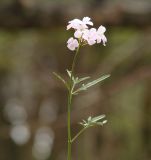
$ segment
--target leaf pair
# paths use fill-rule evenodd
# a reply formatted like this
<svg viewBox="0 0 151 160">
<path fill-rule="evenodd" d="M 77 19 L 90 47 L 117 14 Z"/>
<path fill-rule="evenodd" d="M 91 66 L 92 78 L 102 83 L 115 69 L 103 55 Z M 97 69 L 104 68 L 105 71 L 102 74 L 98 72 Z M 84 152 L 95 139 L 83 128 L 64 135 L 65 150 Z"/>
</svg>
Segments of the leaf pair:
<svg viewBox="0 0 151 160">
<path fill-rule="evenodd" d="M 92 81 L 85 84 L 83 83 L 80 87 L 75 90 L 76 85 L 84 81 L 89 79 L 91 77 L 85 77 L 81 78 L 75 77 L 72 75 L 71 71 L 67 70 L 67 75 L 68 73 L 69 78 L 72 78 L 72 88 L 71 90 L 73 95 L 77 95 L 79 92 L 84 91 L 100 82 L 101 82 L 109 77 L 110 77 L 110 75 L 106 75 L 102 76 L 101 77 L 97 79 Z M 54 72 L 52 73 L 60 80 L 61 80 L 68 90 L 70 90 L 70 84 L 68 84 L 68 82 L 64 80 L 61 76 Z"/>
<path fill-rule="evenodd" d="M 75 85 L 90 78 L 91 77 L 86 77 L 80 78 L 76 77 L 76 79 L 72 74 L 71 76 L 71 71 L 67 70 L 67 72 L 70 79 L 72 75 L 72 80 L 74 85 Z"/>
</svg>

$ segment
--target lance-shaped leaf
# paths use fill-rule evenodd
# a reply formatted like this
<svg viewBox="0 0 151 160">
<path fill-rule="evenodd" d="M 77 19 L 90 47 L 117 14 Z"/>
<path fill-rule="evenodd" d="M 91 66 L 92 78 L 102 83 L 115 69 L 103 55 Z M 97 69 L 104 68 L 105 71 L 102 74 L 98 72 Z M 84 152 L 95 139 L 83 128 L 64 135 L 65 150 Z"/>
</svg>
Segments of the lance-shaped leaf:
<svg viewBox="0 0 151 160">
<path fill-rule="evenodd" d="M 106 122 L 107 124 L 107 120 L 105 120 L 101 122 L 98 122 L 95 124 L 103 126 Z"/>
<path fill-rule="evenodd" d="M 67 88 L 68 90 L 69 88 L 69 87 L 67 83 L 61 76 L 54 72 L 53 73 L 57 78 L 63 82 L 63 83 Z"/>
<path fill-rule="evenodd" d="M 102 119 L 105 118 L 105 115 L 102 115 L 95 117 L 91 119 L 91 122 L 97 122 Z"/>
<path fill-rule="evenodd" d="M 71 78 L 71 71 L 69 71 L 68 69 L 66 70 L 69 77 Z"/>
<path fill-rule="evenodd" d="M 82 78 L 76 78 L 76 84 L 77 84 L 86 80 L 90 78 L 91 77 L 84 77 Z"/>
<path fill-rule="evenodd" d="M 75 83 L 75 79 L 74 76 L 73 76 L 71 71 L 67 70 L 66 70 L 69 77 L 70 79 L 72 75 L 72 79 L 73 83 Z"/>
<path fill-rule="evenodd" d="M 66 70 L 69 77 L 70 79 L 71 77 L 72 76 L 72 80 L 74 84 L 77 84 L 90 78 L 91 77 L 85 77 L 81 78 L 75 77 L 73 75 L 71 75 L 71 71 L 67 70 Z"/>
<path fill-rule="evenodd" d="M 82 86 L 75 91 L 74 90 L 73 94 L 77 94 L 78 92 L 83 91 L 89 88 L 102 81 L 111 76 L 109 75 L 105 75 L 95 80 L 93 80 L 93 81 L 86 84 L 82 84 Z"/>
</svg>

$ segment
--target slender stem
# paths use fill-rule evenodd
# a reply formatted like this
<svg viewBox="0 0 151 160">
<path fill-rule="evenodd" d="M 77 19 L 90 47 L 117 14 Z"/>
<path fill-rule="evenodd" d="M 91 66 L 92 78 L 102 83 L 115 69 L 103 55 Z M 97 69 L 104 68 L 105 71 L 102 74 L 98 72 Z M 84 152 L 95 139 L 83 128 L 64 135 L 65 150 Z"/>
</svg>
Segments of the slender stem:
<svg viewBox="0 0 151 160">
<path fill-rule="evenodd" d="M 84 131 L 88 128 L 86 127 L 85 127 L 79 131 L 71 140 L 71 143 L 73 143 Z"/>
<path fill-rule="evenodd" d="M 72 96 L 70 92 L 69 91 L 68 100 L 68 123 L 67 121 L 68 125 L 68 151 L 67 160 L 71 160 L 71 115 L 70 114 L 71 110 L 71 106 Z"/>
<path fill-rule="evenodd" d="M 76 51 L 73 61 L 71 71 L 71 75 L 70 84 L 70 86 L 72 82 L 72 78 L 74 74 L 74 71 L 75 65 L 79 51 L 80 47 L 80 43 L 79 46 Z"/>
<path fill-rule="evenodd" d="M 68 100 L 68 123 L 67 121 L 68 127 L 68 149 L 67 160 L 71 160 L 71 150 L 72 146 L 71 142 L 72 144 L 71 139 L 71 111 L 72 97 L 72 93 L 73 85 L 74 85 L 72 80 L 74 73 L 75 64 L 77 59 L 78 52 L 79 52 L 80 45 L 79 43 L 79 47 L 78 47 L 74 56 L 71 70 L 71 75 L 69 85 Z"/>
</svg>

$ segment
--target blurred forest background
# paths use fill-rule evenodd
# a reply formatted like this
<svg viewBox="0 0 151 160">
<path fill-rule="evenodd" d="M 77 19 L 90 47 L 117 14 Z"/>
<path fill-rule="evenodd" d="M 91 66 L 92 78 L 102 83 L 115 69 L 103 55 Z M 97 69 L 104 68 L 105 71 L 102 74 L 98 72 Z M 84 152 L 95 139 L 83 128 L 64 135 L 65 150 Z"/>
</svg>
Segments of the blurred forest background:
<svg viewBox="0 0 151 160">
<path fill-rule="evenodd" d="M 67 135 L 66 114 L 67 110 L 66 91 L 64 87 L 52 74 L 53 70 L 66 78 L 66 69 L 70 69 L 73 53 L 68 50 L 66 46 L 66 41 L 74 33 L 71 31 L 66 31 L 66 26 L 69 20 L 86 16 L 91 17 L 96 27 L 103 25 L 107 28 L 106 35 L 108 39 L 107 46 L 97 45 L 91 47 L 87 46 L 82 49 L 79 58 L 76 69 L 77 76 L 85 76 L 90 75 L 94 78 L 104 74 L 111 74 L 111 77 L 102 84 L 94 87 L 87 92 L 75 97 L 72 110 L 72 130 L 74 135 L 80 128 L 79 121 L 86 119 L 89 115 L 96 116 L 102 114 L 107 114 L 108 123 L 102 127 L 90 129 L 81 136 L 73 146 L 72 155 L 74 160 L 151 160 L 151 0 L 0 0 L 0 160 L 66 160 Z"/>
</svg>

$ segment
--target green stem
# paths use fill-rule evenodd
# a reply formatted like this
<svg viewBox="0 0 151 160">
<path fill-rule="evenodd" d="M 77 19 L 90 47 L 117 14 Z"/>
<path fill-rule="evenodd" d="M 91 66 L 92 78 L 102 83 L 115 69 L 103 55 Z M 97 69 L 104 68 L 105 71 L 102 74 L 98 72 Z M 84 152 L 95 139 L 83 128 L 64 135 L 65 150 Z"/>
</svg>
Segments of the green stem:
<svg viewBox="0 0 151 160">
<path fill-rule="evenodd" d="M 74 74 L 74 71 L 75 65 L 79 51 L 80 47 L 80 43 L 79 46 L 76 51 L 73 61 L 71 70 L 71 74 L 70 83 L 70 88 L 72 83 L 72 78 Z"/>
<path fill-rule="evenodd" d="M 82 129 L 72 138 L 74 139 L 71 139 L 71 143 L 73 143 L 84 131 L 88 128 L 86 127 Z"/>
<path fill-rule="evenodd" d="M 68 153 L 67 160 L 71 160 L 71 116 L 70 114 L 71 110 L 71 106 L 72 96 L 69 91 L 68 100 L 68 123 L 67 121 L 68 125 Z"/>
<path fill-rule="evenodd" d="M 72 146 L 71 142 L 72 144 L 71 139 L 71 111 L 72 97 L 72 92 L 73 84 L 72 77 L 73 79 L 75 65 L 77 58 L 78 53 L 79 51 L 80 45 L 79 43 L 79 47 L 78 47 L 74 56 L 71 70 L 71 75 L 69 85 L 68 100 L 68 121 L 67 119 L 68 123 L 67 121 L 68 129 L 68 149 L 67 160 L 71 160 L 71 152 Z"/>
</svg>

